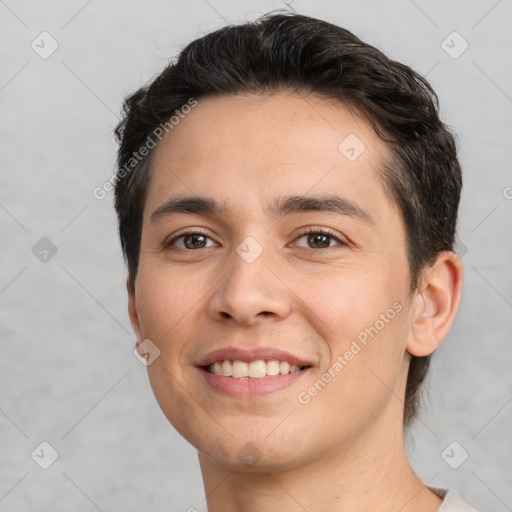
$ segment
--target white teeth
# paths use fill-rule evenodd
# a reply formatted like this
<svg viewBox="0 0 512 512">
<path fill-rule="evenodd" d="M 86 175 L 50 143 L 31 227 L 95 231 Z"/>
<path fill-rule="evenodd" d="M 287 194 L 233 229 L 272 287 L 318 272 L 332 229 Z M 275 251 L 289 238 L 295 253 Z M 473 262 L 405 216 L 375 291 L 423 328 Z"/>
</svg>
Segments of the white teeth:
<svg viewBox="0 0 512 512">
<path fill-rule="evenodd" d="M 225 360 L 225 361 L 222 362 L 222 370 L 220 374 L 224 376 L 232 376 L 232 365 L 230 361 Z M 218 374 L 214 370 L 213 373 Z"/>
<path fill-rule="evenodd" d="M 257 378 L 264 377 L 266 374 L 266 365 L 265 361 L 261 360 L 257 360 L 249 363 L 248 376 L 252 378 Z"/>
<path fill-rule="evenodd" d="M 249 366 L 247 362 L 235 360 L 232 364 L 232 376 L 235 378 L 241 378 L 248 377 L 248 370 Z"/>
<path fill-rule="evenodd" d="M 270 376 L 279 375 L 279 368 L 280 366 L 279 361 L 275 360 L 271 360 L 267 362 L 266 367 L 266 374 Z"/>
<path fill-rule="evenodd" d="M 209 369 L 211 373 L 228 377 L 239 378 L 261 378 L 267 376 L 286 375 L 290 373 L 295 373 L 301 370 L 298 365 L 292 365 L 285 361 L 271 360 L 267 361 L 261 360 L 256 360 L 249 363 L 237 360 L 233 361 L 225 360 L 223 361 L 218 361 L 210 365 Z"/>
<path fill-rule="evenodd" d="M 281 375 L 285 375 L 289 373 L 290 371 L 290 365 L 288 362 L 284 361 L 280 363 L 280 373 Z"/>
</svg>

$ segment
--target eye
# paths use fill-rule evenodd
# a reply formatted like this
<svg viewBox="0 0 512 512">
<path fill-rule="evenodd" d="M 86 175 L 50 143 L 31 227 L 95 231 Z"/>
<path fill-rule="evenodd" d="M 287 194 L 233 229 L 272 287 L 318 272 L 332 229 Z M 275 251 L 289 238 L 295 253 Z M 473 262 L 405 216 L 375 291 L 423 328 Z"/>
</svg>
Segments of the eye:
<svg viewBox="0 0 512 512">
<path fill-rule="evenodd" d="M 297 239 L 306 238 L 309 248 L 314 249 L 323 249 L 332 247 L 331 242 L 334 241 L 338 242 L 338 245 L 346 246 L 347 244 L 338 238 L 333 231 L 323 228 L 317 228 L 311 227 L 300 235 Z M 207 241 L 212 239 L 205 233 L 199 231 L 191 231 L 183 233 L 175 237 L 169 242 L 165 244 L 165 248 L 173 246 L 182 250 L 187 250 L 202 249 L 208 247 Z"/>
<path fill-rule="evenodd" d="M 347 244 L 338 238 L 333 231 L 323 228 L 308 228 L 308 230 L 302 233 L 297 239 L 300 239 L 305 237 L 308 244 L 313 245 L 313 247 L 308 248 L 316 249 L 331 248 L 330 242 L 334 240 L 340 243 L 338 245 L 346 246 Z"/>
<path fill-rule="evenodd" d="M 207 247 L 206 240 L 211 238 L 204 233 L 200 231 L 190 231 L 182 234 L 174 238 L 169 242 L 165 244 L 166 248 L 173 246 L 183 250 L 194 249 L 201 249 Z M 175 243 L 180 240 L 182 240 L 182 245 L 180 246 Z"/>
</svg>

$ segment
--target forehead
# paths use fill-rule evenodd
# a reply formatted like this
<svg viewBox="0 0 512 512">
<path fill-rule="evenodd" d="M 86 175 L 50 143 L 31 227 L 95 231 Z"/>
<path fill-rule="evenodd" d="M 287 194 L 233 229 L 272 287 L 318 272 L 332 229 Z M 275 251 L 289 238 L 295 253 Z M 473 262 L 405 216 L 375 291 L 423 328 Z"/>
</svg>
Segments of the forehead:
<svg viewBox="0 0 512 512">
<path fill-rule="evenodd" d="M 389 158 L 389 150 L 364 118 L 337 101 L 288 93 L 277 93 L 270 95 L 217 96 L 198 99 L 198 104 L 173 127 L 158 144 L 153 155 L 152 173 L 146 204 L 146 216 L 171 196 L 206 196 L 217 197 L 239 213 L 262 204 L 262 199 L 276 193 L 299 196 L 314 193 L 325 195 L 334 192 L 360 199 L 375 203 L 383 200 L 385 195 L 380 178 L 382 163 Z"/>
</svg>

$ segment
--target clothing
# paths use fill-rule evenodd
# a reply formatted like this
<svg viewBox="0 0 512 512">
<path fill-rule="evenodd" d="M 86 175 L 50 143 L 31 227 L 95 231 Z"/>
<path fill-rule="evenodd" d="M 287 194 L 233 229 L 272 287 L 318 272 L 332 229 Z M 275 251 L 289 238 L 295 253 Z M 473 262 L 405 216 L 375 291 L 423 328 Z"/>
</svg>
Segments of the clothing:
<svg viewBox="0 0 512 512">
<path fill-rule="evenodd" d="M 450 490 L 438 488 L 430 487 L 428 488 L 440 497 L 443 498 L 443 502 L 437 512 L 478 512 L 463 501 L 460 495 L 454 490 Z"/>
</svg>

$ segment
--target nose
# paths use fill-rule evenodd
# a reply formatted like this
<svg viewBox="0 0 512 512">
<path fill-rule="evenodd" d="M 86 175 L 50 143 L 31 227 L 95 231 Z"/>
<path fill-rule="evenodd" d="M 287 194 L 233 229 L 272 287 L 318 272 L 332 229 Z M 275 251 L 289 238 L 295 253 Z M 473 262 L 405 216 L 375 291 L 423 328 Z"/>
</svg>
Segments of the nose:
<svg viewBox="0 0 512 512">
<path fill-rule="evenodd" d="M 264 318 L 273 317 L 277 320 L 285 318 L 291 312 L 292 302 L 292 294 L 286 283 L 286 277 L 280 274 L 275 256 L 261 244 L 257 243 L 254 238 L 248 236 L 229 256 L 229 268 L 219 283 L 209 303 L 210 314 L 217 321 L 230 321 L 237 324 L 247 326 L 259 322 Z"/>
</svg>

